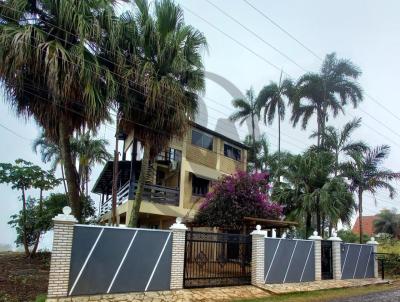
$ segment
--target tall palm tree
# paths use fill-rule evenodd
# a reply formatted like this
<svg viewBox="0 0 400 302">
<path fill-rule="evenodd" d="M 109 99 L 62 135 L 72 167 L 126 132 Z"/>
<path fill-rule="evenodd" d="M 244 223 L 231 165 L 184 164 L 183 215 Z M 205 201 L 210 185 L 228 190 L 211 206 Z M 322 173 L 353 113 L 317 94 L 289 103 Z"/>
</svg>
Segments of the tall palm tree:
<svg viewBox="0 0 400 302">
<path fill-rule="evenodd" d="M 78 176 L 71 152 L 70 139 L 75 131 L 80 129 L 85 125 L 90 129 L 95 129 L 108 115 L 109 100 L 113 99 L 115 88 L 109 72 L 101 68 L 97 55 L 98 50 L 96 46 L 103 36 L 102 24 L 114 19 L 113 0 L 89 0 L 85 1 L 69 0 L 62 1 L 52 0 L 22 1 L 4 0 L 0 8 L 0 79 L 6 90 L 7 95 L 6 100 L 19 116 L 32 117 L 43 129 L 47 137 L 60 148 L 61 157 L 64 165 L 70 203 L 75 216 L 81 220 L 81 204 Z"/>
<path fill-rule="evenodd" d="M 238 110 L 232 114 L 229 119 L 232 121 L 238 121 L 241 126 L 246 120 L 250 118 L 251 122 L 251 127 L 252 133 L 251 137 L 252 143 L 253 154 L 257 154 L 257 150 L 255 132 L 255 125 L 258 120 L 260 116 L 259 109 L 253 88 L 246 91 L 246 98 L 240 98 L 232 100 L 233 107 Z M 257 161 L 254 162 L 256 171 L 258 167 Z"/>
<path fill-rule="evenodd" d="M 126 49 L 122 54 L 114 57 L 122 62 L 117 73 L 123 75 L 118 96 L 118 109 L 120 120 L 118 127 L 127 133 L 133 130 L 136 137 L 143 147 L 143 155 L 134 204 L 130 218 L 129 225 L 135 227 L 138 223 L 139 211 L 149 163 L 159 152 L 167 146 L 173 137 L 181 138 L 185 135 L 189 125 L 189 121 L 194 118 L 198 103 L 198 93 L 203 91 L 205 86 L 202 52 L 207 47 L 206 40 L 202 33 L 191 26 L 185 24 L 182 9 L 171 0 L 155 1 L 153 11 L 146 0 L 135 0 L 135 14 L 125 13 L 121 16 L 122 25 L 117 42 L 119 49 Z"/>
<path fill-rule="evenodd" d="M 358 199 L 359 224 L 360 230 L 360 243 L 362 242 L 363 230 L 363 196 L 364 192 L 369 192 L 374 195 L 378 189 L 383 189 L 388 190 L 390 198 L 393 198 L 396 193 L 395 188 L 389 183 L 393 180 L 400 179 L 400 173 L 396 173 L 388 169 L 382 167 L 383 162 L 388 156 L 390 151 L 390 147 L 386 145 L 382 145 L 374 148 L 368 148 L 363 151 L 354 151 L 349 154 L 351 159 L 350 161 L 343 164 L 342 167 L 343 175 L 349 179 L 352 191 L 357 193 Z"/>
<path fill-rule="evenodd" d="M 338 129 L 332 126 L 327 127 L 322 135 L 323 139 L 323 148 L 330 151 L 334 154 L 335 160 L 335 164 L 334 173 L 336 177 L 338 175 L 339 167 L 339 156 L 342 154 L 347 154 L 351 152 L 358 151 L 363 151 L 368 148 L 365 142 L 359 141 L 352 141 L 351 136 L 355 130 L 361 126 L 361 118 L 354 118 L 353 120 L 345 124 L 342 129 Z M 314 138 L 318 136 L 318 132 L 314 132 L 309 138 Z"/>
<path fill-rule="evenodd" d="M 351 102 L 355 108 L 363 98 L 362 90 L 357 80 L 361 74 L 361 70 L 349 60 L 337 58 L 335 52 L 326 56 L 319 73 L 307 73 L 299 78 L 296 85 L 297 95 L 293 108 L 292 119 L 294 127 L 301 120 L 303 129 L 305 129 L 311 117 L 316 113 L 317 123 L 317 146 L 319 147 L 322 142 L 322 135 L 325 131 L 325 127 L 330 111 L 334 117 L 344 110 L 344 106 Z"/>
<path fill-rule="evenodd" d="M 281 151 L 281 121 L 283 121 L 285 117 L 285 96 L 289 102 L 293 101 L 293 98 L 295 94 L 295 91 L 293 83 L 290 79 L 284 79 L 282 82 L 282 73 L 278 84 L 274 82 L 272 82 L 261 90 L 257 98 L 257 102 L 260 111 L 264 107 L 264 123 L 271 125 L 277 114 L 278 121 L 278 155 Z"/>
<path fill-rule="evenodd" d="M 381 233 L 385 233 L 393 235 L 394 238 L 399 238 L 400 234 L 400 216 L 395 209 L 392 210 L 384 209 L 380 211 L 381 212 L 377 215 L 377 219 L 374 222 L 374 232 L 377 234 Z"/>
</svg>

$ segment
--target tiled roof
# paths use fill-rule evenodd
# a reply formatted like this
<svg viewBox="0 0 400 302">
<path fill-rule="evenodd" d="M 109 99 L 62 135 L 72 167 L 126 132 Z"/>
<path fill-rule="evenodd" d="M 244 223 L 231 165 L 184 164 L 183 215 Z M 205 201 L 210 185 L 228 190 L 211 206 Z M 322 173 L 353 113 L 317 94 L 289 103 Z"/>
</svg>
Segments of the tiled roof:
<svg viewBox="0 0 400 302">
<path fill-rule="evenodd" d="M 374 235 L 374 221 L 378 218 L 375 216 L 363 216 L 363 223 L 362 221 L 363 227 L 363 233 L 370 236 Z M 356 221 L 352 229 L 352 232 L 358 234 L 360 229 L 359 226 L 359 217 L 357 217 Z"/>
</svg>

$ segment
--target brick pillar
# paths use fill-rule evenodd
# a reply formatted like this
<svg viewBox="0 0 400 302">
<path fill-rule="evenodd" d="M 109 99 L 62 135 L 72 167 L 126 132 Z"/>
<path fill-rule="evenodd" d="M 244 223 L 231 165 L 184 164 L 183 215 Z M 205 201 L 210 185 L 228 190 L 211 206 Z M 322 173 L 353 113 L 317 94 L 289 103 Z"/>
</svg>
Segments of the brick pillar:
<svg viewBox="0 0 400 302">
<path fill-rule="evenodd" d="M 60 214 L 53 218 L 54 224 L 53 246 L 51 255 L 50 272 L 49 276 L 48 295 L 49 298 L 56 297 L 66 297 L 68 294 L 69 277 L 70 267 L 70 261 L 74 228 L 74 224 L 78 222 L 71 214 L 71 207 L 63 207 L 63 214 Z"/>
<path fill-rule="evenodd" d="M 372 245 L 373 247 L 373 251 L 374 255 L 373 259 L 374 263 L 374 278 L 378 278 L 378 262 L 376 254 L 377 252 L 377 247 L 379 243 L 377 241 L 376 242 L 374 237 L 371 237 L 370 241 L 367 242 L 368 245 Z"/>
<path fill-rule="evenodd" d="M 259 285 L 264 284 L 265 264 L 264 265 L 265 243 L 265 238 L 266 232 L 261 230 L 261 226 L 257 224 L 256 230 L 251 233 L 252 239 L 252 249 L 251 272 L 251 285 Z"/>
<path fill-rule="evenodd" d="M 187 228 L 184 224 L 181 223 L 182 219 L 178 217 L 175 222 L 170 228 L 172 232 L 172 254 L 171 267 L 171 271 L 170 290 L 183 289 L 184 269 L 185 247 L 185 236 Z"/>
<path fill-rule="evenodd" d="M 335 231 L 332 235 L 328 240 L 332 241 L 332 257 L 333 275 L 333 279 L 340 280 L 342 275 L 341 268 L 341 242 L 342 242 L 341 238 L 337 237 L 337 233 Z"/>
<path fill-rule="evenodd" d="M 315 271 L 315 281 L 320 281 L 321 279 L 321 241 L 322 239 L 319 235 L 318 237 L 318 232 L 314 231 L 313 235 L 309 237 L 310 240 L 314 240 L 314 251 Z"/>
</svg>

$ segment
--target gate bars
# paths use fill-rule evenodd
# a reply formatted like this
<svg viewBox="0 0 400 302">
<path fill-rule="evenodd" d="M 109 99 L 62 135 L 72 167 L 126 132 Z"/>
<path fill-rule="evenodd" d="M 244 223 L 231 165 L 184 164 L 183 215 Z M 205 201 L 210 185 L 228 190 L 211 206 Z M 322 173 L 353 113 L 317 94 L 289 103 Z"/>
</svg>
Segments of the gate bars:
<svg viewBox="0 0 400 302">
<path fill-rule="evenodd" d="M 237 234 L 217 233 L 195 232 L 186 232 L 185 249 L 184 286 L 186 288 L 202 287 L 242 285 L 251 283 L 251 253 L 252 245 L 251 236 Z"/>
</svg>

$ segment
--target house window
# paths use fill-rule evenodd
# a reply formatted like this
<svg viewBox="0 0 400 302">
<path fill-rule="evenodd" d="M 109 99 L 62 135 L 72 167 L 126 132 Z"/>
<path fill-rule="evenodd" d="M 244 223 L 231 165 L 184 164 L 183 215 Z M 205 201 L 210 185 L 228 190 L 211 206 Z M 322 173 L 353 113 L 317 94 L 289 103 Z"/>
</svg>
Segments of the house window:
<svg viewBox="0 0 400 302">
<path fill-rule="evenodd" d="M 195 195 L 199 196 L 203 196 L 208 192 L 209 184 L 210 181 L 206 179 L 201 178 L 194 175 L 193 174 L 192 183 L 192 194 Z"/>
<path fill-rule="evenodd" d="M 191 142 L 195 145 L 206 149 L 211 150 L 213 149 L 213 137 L 204 133 L 200 132 L 196 130 L 192 130 L 192 138 Z"/>
<path fill-rule="evenodd" d="M 224 143 L 224 154 L 225 156 L 233 159 L 239 161 L 241 160 L 241 150 L 226 143 Z"/>
</svg>

